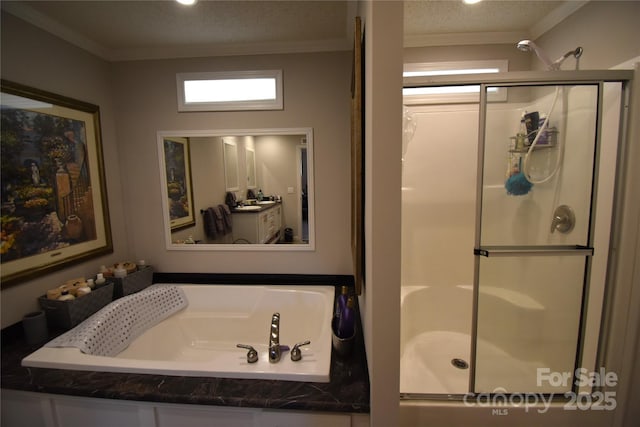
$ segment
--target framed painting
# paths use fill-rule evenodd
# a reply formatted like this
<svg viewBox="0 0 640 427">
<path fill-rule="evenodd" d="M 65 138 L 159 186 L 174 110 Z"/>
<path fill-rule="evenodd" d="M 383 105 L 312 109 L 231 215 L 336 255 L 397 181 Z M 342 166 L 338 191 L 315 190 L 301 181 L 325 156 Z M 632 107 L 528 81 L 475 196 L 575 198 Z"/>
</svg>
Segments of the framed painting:
<svg viewBox="0 0 640 427">
<path fill-rule="evenodd" d="M 1 108 L 1 231 L 0 248 L 2 289 L 78 262 L 113 251 L 108 208 L 101 141 L 99 106 L 2 80 L 0 100 Z"/>
<path fill-rule="evenodd" d="M 189 142 L 187 138 L 174 137 L 165 137 L 163 140 L 163 156 L 166 190 L 167 209 L 169 216 L 170 227 L 172 232 L 195 225 L 195 215 L 193 205 L 193 197 L 190 162 L 189 146 Z"/>
</svg>

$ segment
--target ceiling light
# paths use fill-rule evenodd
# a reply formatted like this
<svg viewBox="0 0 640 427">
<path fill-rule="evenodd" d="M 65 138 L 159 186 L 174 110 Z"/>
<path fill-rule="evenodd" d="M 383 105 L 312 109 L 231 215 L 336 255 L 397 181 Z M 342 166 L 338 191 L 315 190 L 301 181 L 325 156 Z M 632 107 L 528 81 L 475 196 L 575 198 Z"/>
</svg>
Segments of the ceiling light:
<svg viewBox="0 0 640 427">
<path fill-rule="evenodd" d="M 179 3 L 183 5 L 191 6 L 197 3 L 198 0 L 175 0 Z"/>
<path fill-rule="evenodd" d="M 472 4 L 476 4 L 482 1 L 483 0 L 463 0 L 463 3 L 470 5 Z"/>
</svg>

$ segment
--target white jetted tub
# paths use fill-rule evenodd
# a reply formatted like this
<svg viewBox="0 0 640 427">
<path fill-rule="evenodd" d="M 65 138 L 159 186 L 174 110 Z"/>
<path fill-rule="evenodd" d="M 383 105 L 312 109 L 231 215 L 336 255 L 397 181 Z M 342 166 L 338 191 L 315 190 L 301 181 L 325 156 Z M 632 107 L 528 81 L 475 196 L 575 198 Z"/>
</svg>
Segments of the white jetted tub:
<svg viewBox="0 0 640 427">
<path fill-rule="evenodd" d="M 33 367 L 136 373 L 234 378 L 269 379 L 320 382 L 329 382 L 331 351 L 331 320 L 333 312 L 334 286 L 206 285 L 178 284 L 188 301 L 187 307 L 158 323 L 133 340 L 126 349 L 113 357 L 85 354 L 77 348 L 43 347 L 23 359 L 22 366 Z M 279 331 L 279 343 L 292 348 L 297 343 L 309 340 L 310 344 L 300 347 L 303 359 L 292 362 L 289 351 L 283 351 L 279 363 L 270 363 L 268 355 L 272 316 L 275 312 L 280 314 Z M 258 351 L 258 361 L 252 364 L 247 362 L 247 350 L 237 347 L 238 343 L 252 346 Z"/>
</svg>

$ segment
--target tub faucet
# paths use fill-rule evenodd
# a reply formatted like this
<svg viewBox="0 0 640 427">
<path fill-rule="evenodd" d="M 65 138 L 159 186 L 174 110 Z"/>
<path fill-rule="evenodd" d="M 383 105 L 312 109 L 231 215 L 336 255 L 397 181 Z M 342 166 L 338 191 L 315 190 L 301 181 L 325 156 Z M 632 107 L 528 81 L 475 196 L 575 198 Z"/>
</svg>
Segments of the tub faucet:
<svg viewBox="0 0 640 427">
<path fill-rule="evenodd" d="M 281 349 L 279 341 L 279 331 L 280 313 L 273 313 L 272 317 L 270 329 L 269 344 L 269 353 L 268 351 L 269 362 L 274 363 L 279 361 L 281 357 Z"/>
</svg>

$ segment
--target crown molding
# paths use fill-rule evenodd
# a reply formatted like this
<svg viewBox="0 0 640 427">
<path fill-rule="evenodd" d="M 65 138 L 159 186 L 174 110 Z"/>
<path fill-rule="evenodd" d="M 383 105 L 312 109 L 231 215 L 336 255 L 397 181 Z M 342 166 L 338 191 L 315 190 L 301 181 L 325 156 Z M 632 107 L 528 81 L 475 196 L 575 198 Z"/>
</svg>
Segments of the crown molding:
<svg viewBox="0 0 640 427">
<path fill-rule="evenodd" d="M 531 39 L 535 40 L 559 24 L 565 19 L 590 2 L 590 0 L 575 0 L 573 1 L 567 1 L 563 3 L 548 14 L 539 22 L 530 28 L 529 31 Z"/>
<path fill-rule="evenodd" d="M 114 51 L 110 57 L 104 58 L 114 62 L 125 61 L 201 57 L 260 55 L 279 54 L 312 53 L 346 51 L 351 49 L 350 43 L 346 38 L 313 42 L 260 43 L 211 45 L 166 47 L 158 48 L 125 49 Z"/>
<path fill-rule="evenodd" d="M 444 46 L 469 45 L 506 44 L 515 43 L 519 40 L 528 37 L 528 32 L 524 31 L 519 31 L 515 32 L 486 32 L 464 33 L 448 33 L 408 36 L 404 37 L 404 47 L 421 47 Z"/>
<path fill-rule="evenodd" d="M 50 18 L 40 13 L 24 2 L 2 2 L 2 10 L 23 20 L 30 24 L 67 42 L 91 53 L 103 59 L 107 59 L 113 55 L 112 51 L 90 39 L 78 33 Z"/>
</svg>

